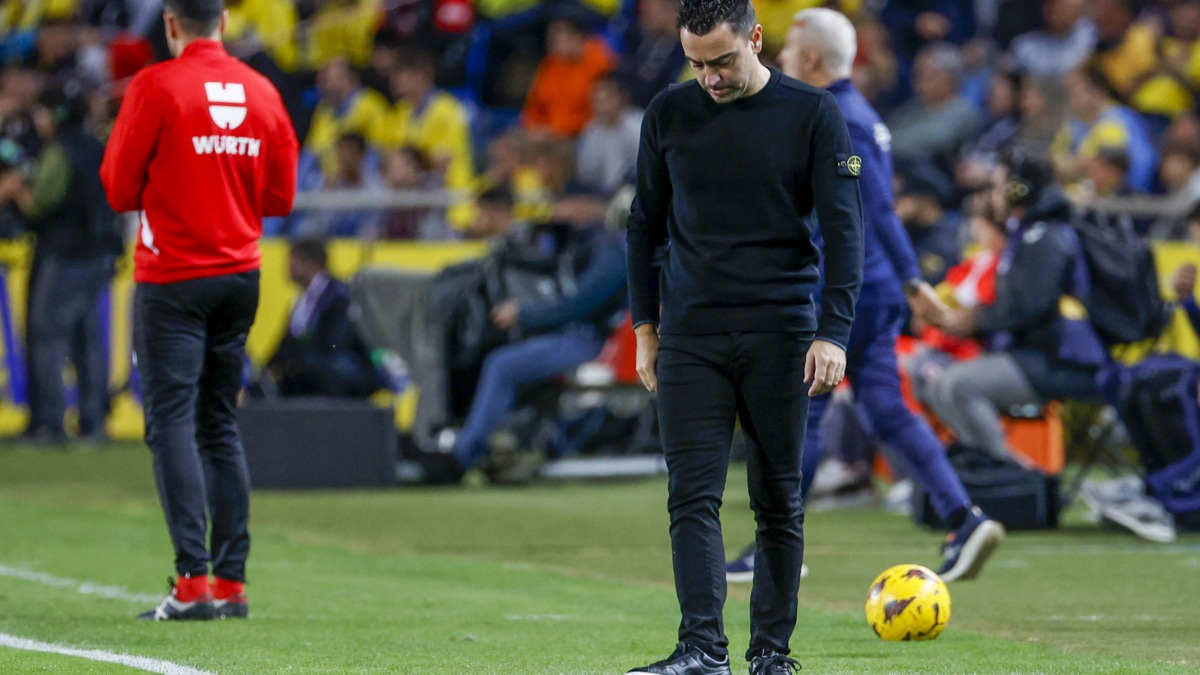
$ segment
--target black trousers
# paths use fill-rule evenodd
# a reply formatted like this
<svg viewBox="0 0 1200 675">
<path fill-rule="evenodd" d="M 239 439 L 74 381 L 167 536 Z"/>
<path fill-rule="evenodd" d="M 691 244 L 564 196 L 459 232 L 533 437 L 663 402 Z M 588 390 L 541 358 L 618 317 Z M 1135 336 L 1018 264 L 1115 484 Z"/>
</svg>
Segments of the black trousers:
<svg viewBox="0 0 1200 675">
<path fill-rule="evenodd" d="M 190 576 L 207 575 L 210 558 L 215 576 L 242 582 L 249 549 L 249 477 L 236 420 L 237 398 L 240 390 L 245 341 L 254 319 L 259 297 L 258 271 L 165 284 L 138 284 L 135 299 L 135 344 L 146 422 L 146 441 L 152 453 L 157 486 L 175 550 L 177 574 Z M 211 549 L 205 542 L 211 516 Z"/>
<path fill-rule="evenodd" d="M 724 632 L 722 613 L 726 596 L 725 557 L 719 514 L 726 478 L 735 417 L 740 420 L 748 442 L 748 490 L 757 522 L 755 571 L 751 603 L 750 655 L 766 647 L 787 655 L 796 620 L 798 587 L 803 556 L 803 512 L 801 496 L 801 458 L 809 401 L 803 380 L 805 358 L 812 336 L 794 333 L 736 333 L 695 336 L 669 335 L 661 336 L 658 366 L 658 410 L 665 457 L 669 471 L 670 531 L 677 593 L 682 613 L 678 639 L 712 654 L 727 655 L 728 640 Z"/>
<path fill-rule="evenodd" d="M 106 356 L 103 351 L 100 322 L 97 307 L 102 292 L 114 273 L 114 260 L 111 256 L 63 257 L 51 253 L 44 256 L 32 287 L 28 325 L 31 340 L 37 347 L 31 351 L 31 380 L 37 384 L 30 391 L 36 402 L 31 403 L 31 427 L 48 431 L 54 435 L 63 435 L 65 406 L 63 367 L 70 357 L 76 374 L 80 434 L 86 436 L 103 432 L 107 405 Z"/>
</svg>

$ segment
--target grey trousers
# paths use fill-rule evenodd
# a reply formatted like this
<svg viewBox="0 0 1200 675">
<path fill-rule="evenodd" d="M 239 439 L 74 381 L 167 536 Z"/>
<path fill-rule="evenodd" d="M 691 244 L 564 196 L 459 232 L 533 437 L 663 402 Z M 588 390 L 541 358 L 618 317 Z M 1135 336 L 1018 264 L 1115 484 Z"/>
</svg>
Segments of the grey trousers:
<svg viewBox="0 0 1200 675">
<path fill-rule="evenodd" d="M 1001 458 L 1012 457 L 1000 424 L 1002 414 L 1015 406 L 1043 403 L 1013 358 L 1008 353 L 998 352 L 983 355 L 976 359 L 952 364 L 929 388 L 929 403 L 937 415 L 954 433 L 961 443 L 984 450 L 994 457 Z"/>
</svg>

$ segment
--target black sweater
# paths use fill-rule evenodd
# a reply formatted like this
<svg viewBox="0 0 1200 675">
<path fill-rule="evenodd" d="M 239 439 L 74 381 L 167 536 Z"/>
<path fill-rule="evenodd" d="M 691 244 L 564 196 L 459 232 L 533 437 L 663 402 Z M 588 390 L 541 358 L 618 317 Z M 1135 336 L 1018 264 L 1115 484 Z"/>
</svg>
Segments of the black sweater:
<svg viewBox="0 0 1200 675">
<path fill-rule="evenodd" d="M 657 95 L 645 112 L 637 168 L 637 189 L 627 228 L 630 294 L 634 325 L 659 322 L 661 276 L 661 334 L 707 334 L 729 332 L 804 332 L 845 347 L 862 278 L 863 252 L 862 214 L 857 177 L 862 161 L 852 155 L 847 129 L 832 94 L 773 72 L 766 87 L 753 95 L 721 106 L 695 82 L 674 86 Z M 817 218 L 824 241 L 825 273 L 819 326 L 812 297 L 819 281 L 817 236 Z"/>
</svg>

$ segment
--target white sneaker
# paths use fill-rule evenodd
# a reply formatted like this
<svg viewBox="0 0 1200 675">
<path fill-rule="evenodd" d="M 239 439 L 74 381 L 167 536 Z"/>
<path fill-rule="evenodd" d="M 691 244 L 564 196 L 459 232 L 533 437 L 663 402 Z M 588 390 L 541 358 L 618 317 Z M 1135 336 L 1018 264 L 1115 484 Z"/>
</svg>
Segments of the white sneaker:
<svg viewBox="0 0 1200 675">
<path fill-rule="evenodd" d="M 1099 521 L 1105 506 L 1137 500 L 1145 496 L 1144 483 L 1139 476 L 1130 475 L 1107 481 L 1084 480 L 1079 489 L 1079 497 L 1090 509 L 1089 519 L 1095 522 Z"/>
<path fill-rule="evenodd" d="M 807 495 L 808 499 L 836 494 L 842 490 L 852 488 L 870 477 L 870 468 L 864 464 L 851 465 L 837 458 L 830 458 L 820 463 L 815 471 L 812 484 Z"/>
<path fill-rule="evenodd" d="M 1123 528 L 1144 539 L 1161 543 L 1169 543 L 1175 540 L 1177 535 L 1173 517 L 1158 501 L 1145 496 L 1134 499 L 1104 505 L 1100 512 L 1102 519 Z"/>
<path fill-rule="evenodd" d="M 906 479 L 897 482 L 889 489 L 881 505 L 882 509 L 887 512 L 903 515 L 911 515 L 912 511 L 912 496 L 914 488 L 914 483 L 910 480 Z"/>
</svg>

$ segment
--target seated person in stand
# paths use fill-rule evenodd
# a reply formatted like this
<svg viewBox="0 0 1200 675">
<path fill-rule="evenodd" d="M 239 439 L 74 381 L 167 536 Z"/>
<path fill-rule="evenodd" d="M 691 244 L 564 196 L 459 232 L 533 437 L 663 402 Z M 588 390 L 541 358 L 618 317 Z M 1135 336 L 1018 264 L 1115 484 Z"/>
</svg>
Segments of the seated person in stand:
<svg viewBox="0 0 1200 675">
<path fill-rule="evenodd" d="M 440 452 L 421 452 L 416 459 L 423 469 L 423 482 L 431 484 L 458 484 L 467 470 L 490 452 L 489 438 L 502 426 L 522 387 L 550 379 L 596 358 L 628 304 L 625 289 L 625 256 L 620 240 L 603 228 L 607 201 L 588 193 L 568 193 L 556 200 L 554 225 L 538 228 L 545 231 L 537 238 L 553 249 L 560 271 L 566 270 L 571 281 L 552 299 L 536 301 L 509 299 L 491 309 L 492 325 L 509 333 L 510 342 L 488 353 L 464 427 L 456 433 L 443 433 L 439 438 Z"/>
<path fill-rule="evenodd" d="M 300 240 L 290 250 L 289 277 L 302 291 L 292 310 L 286 334 L 266 367 L 258 384 L 262 394 L 270 398 L 276 396 L 321 396 L 365 398 L 385 386 L 384 380 L 373 365 L 369 351 L 358 335 L 349 317 L 351 294 L 349 285 L 331 277 L 327 269 L 327 252 L 323 242 L 316 240 Z"/>
</svg>

